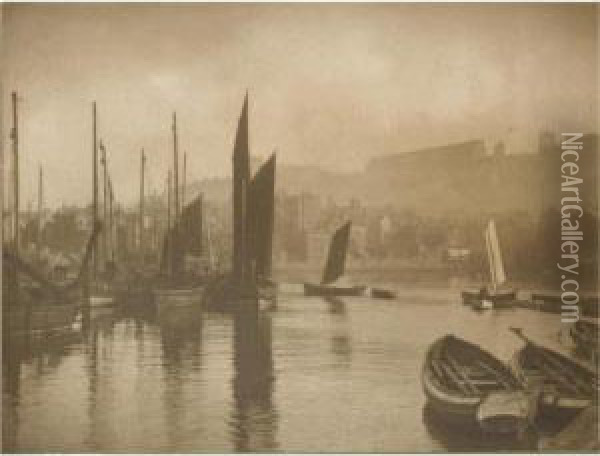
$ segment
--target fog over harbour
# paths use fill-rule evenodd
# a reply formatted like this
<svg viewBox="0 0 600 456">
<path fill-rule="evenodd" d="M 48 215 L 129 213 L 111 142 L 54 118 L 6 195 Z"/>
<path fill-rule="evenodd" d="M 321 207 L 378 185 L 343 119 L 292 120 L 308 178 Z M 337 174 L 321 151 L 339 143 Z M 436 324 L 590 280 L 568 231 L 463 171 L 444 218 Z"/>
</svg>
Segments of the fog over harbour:
<svg viewBox="0 0 600 456">
<path fill-rule="evenodd" d="M 251 154 L 265 156 L 277 147 L 280 164 L 311 164 L 342 172 L 362 170 L 371 157 L 480 138 L 505 138 L 509 153 L 533 153 L 539 130 L 566 131 L 573 127 L 594 131 L 597 122 L 596 95 L 597 14 L 594 5 L 104 5 L 3 5 L 4 90 L 3 95 L 4 126 L 10 118 L 10 90 L 20 92 L 20 140 L 23 206 L 36 198 L 36 166 L 43 164 L 47 181 L 45 204 L 51 208 L 64 204 L 86 205 L 91 199 L 89 183 L 80 177 L 91 170 L 91 101 L 98 102 L 99 136 L 105 142 L 115 188 L 122 203 L 133 203 L 137 197 L 138 153 L 143 146 L 148 156 L 148 188 L 163 191 L 165 165 L 170 162 L 170 115 L 175 109 L 179 115 L 180 149 L 188 152 L 188 173 L 195 178 L 230 175 L 233 131 L 246 87 L 250 92 Z M 7 145 L 9 128 L 4 128 L 4 140 Z"/>
</svg>

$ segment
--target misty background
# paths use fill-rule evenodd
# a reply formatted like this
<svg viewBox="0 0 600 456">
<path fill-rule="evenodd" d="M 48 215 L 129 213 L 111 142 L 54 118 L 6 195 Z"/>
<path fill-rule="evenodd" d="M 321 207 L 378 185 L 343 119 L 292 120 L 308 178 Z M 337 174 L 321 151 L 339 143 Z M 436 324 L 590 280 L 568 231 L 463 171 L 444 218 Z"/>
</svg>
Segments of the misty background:
<svg viewBox="0 0 600 456">
<path fill-rule="evenodd" d="M 99 136 L 105 144 L 117 199 L 129 205 L 138 197 L 139 151 L 146 148 L 149 191 L 163 191 L 167 169 L 172 163 L 171 114 L 177 110 L 181 154 L 188 151 L 188 181 L 229 175 L 235 128 L 245 90 L 250 92 L 250 138 L 252 155 L 265 157 L 276 147 L 280 165 L 318 165 L 322 172 L 358 173 L 375 157 L 482 138 L 505 141 L 507 154 L 537 153 L 539 131 L 597 130 L 597 17 L 595 5 L 190 5 L 6 5 L 2 6 L 3 90 L 3 138 L 5 149 L 5 173 L 10 172 L 10 91 L 19 91 L 22 207 L 36 198 L 38 164 L 45 168 L 45 206 L 54 207 L 64 204 L 87 205 L 91 199 L 92 101 L 98 102 Z"/>
</svg>

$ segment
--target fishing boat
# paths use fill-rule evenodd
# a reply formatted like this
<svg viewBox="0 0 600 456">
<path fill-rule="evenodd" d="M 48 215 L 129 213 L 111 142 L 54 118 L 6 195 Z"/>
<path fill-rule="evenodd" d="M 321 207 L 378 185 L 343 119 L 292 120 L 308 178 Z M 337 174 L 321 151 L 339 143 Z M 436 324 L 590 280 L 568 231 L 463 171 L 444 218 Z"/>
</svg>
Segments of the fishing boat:
<svg viewBox="0 0 600 456">
<path fill-rule="evenodd" d="M 93 245 L 102 226 L 97 224 L 87 243 L 86 249 L 77 278 L 69 283 L 59 285 L 50 281 L 40 272 L 5 246 L 2 255 L 2 310 L 3 328 L 12 332 L 49 332 L 69 328 L 75 318 L 82 295 L 82 289 L 86 280 L 87 271 Z"/>
<path fill-rule="evenodd" d="M 506 286 L 506 275 L 504 269 L 500 247 L 495 223 L 492 218 L 488 223 L 485 232 L 485 239 L 487 255 L 490 271 L 491 283 L 475 289 L 463 290 L 462 295 L 463 303 L 479 310 L 512 307 L 516 299 L 516 290 Z"/>
<path fill-rule="evenodd" d="M 540 416 L 547 415 L 551 416 L 564 415 L 570 416 L 589 406 L 597 400 L 597 390 L 598 382 L 597 373 L 587 368 L 566 356 L 536 343 L 522 333 L 521 328 L 510 328 L 514 333 L 525 342 L 525 346 L 516 353 L 512 361 L 512 368 L 518 378 L 530 389 L 536 391 L 539 396 L 538 405 Z"/>
<path fill-rule="evenodd" d="M 204 297 L 204 305 L 215 310 L 233 310 L 240 309 L 240 305 L 246 308 L 274 308 L 278 286 L 271 276 L 272 264 L 272 251 L 274 220 L 274 202 L 276 158 L 274 153 L 260 168 L 251 179 L 248 133 L 248 97 L 246 93 L 238 123 L 234 144 L 232 160 L 232 204 L 233 214 L 232 251 L 232 270 L 225 274 L 214 275 L 208 284 Z"/>
<path fill-rule="evenodd" d="M 446 335 L 434 342 L 428 350 L 422 372 L 422 383 L 429 405 L 439 416 L 454 422 L 460 422 L 466 425 L 478 425 L 485 431 L 500 433 L 513 433 L 523 429 L 531 417 L 532 411 L 530 402 L 521 384 L 506 365 L 492 355 L 476 345 L 451 335 Z"/>
<path fill-rule="evenodd" d="M 347 278 L 343 276 L 345 271 L 345 267 L 351 227 L 351 223 L 349 220 L 335 232 L 331 240 L 322 279 L 320 284 L 304 283 L 304 292 L 306 296 L 359 296 L 364 294 L 367 287 L 363 285 L 358 285 L 350 284 Z"/>
<path fill-rule="evenodd" d="M 597 321 L 585 320 L 579 319 L 570 329 L 570 334 L 576 347 L 576 353 L 585 359 L 590 361 L 597 366 L 599 359 L 598 354 L 600 329 Z"/>
</svg>

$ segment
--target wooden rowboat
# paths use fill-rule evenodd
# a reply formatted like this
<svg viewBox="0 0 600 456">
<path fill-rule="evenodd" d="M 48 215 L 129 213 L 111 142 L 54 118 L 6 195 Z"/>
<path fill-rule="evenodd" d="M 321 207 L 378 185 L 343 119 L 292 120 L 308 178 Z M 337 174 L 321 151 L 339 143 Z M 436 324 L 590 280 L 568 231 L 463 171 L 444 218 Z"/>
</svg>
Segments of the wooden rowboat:
<svg viewBox="0 0 600 456">
<path fill-rule="evenodd" d="M 511 364 L 516 376 L 523 382 L 528 389 L 537 390 L 539 395 L 538 406 L 540 416 L 546 415 L 553 416 L 574 414 L 591 405 L 597 398 L 597 392 L 598 378 L 596 373 L 564 355 L 535 343 L 525 336 L 519 328 L 511 328 L 513 332 L 526 342 L 525 346 L 515 354 Z"/>
<path fill-rule="evenodd" d="M 452 335 L 446 335 L 432 344 L 428 351 L 422 373 L 422 384 L 430 407 L 439 415 L 455 423 L 459 422 L 468 425 L 478 425 L 485 431 L 499 433 L 512 433 L 524 428 L 531 415 L 530 402 L 521 384 L 506 365 L 492 355 L 473 344 Z"/>
</svg>

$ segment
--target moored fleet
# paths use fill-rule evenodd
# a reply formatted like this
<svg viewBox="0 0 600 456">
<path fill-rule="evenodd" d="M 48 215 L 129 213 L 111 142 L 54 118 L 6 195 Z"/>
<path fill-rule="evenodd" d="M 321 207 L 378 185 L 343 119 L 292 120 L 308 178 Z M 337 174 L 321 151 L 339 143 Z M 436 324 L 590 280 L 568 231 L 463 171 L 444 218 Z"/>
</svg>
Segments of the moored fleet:
<svg viewBox="0 0 600 456">
<path fill-rule="evenodd" d="M 92 205 L 93 227 L 81 255 L 80 270 L 75 278 L 61 281 L 49 278 L 36 265 L 35 258 L 28 258 L 20 252 L 18 230 L 12 240 L 3 240 L 3 334 L 23 332 L 39 333 L 60 331 L 80 321 L 85 323 L 93 309 L 135 305 L 153 307 L 163 314 L 183 306 L 197 311 L 256 312 L 277 310 L 277 301 L 283 290 L 296 287 L 304 296 L 327 297 L 364 297 L 398 302 L 397 291 L 354 281 L 347 273 L 346 264 L 352 223 L 349 219 L 332 234 L 320 282 L 281 283 L 274 276 L 272 259 L 275 217 L 276 152 L 272 154 L 252 176 L 250 168 L 248 95 L 245 96 L 237 127 L 232 154 L 232 252 L 230 270 L 217 267 L 214 260 L 217 247 L 211 238 L 210 224 L 205 222 L 205 199 L 201 194 L 187 202 L 181 193 L 177 117 L 172 115 L 173 162 L 167 178 L 168 210 L 167 224 L 157 261 L 138 260 L 135 264 L 118 264 L 115 253 L 113 213 L 114 195 L 104 146 L 97 136 L 95 102 L 93 106 Z M 571 325 L 569 332 L 575 350 L 569 355 L 541 345 L 519 328 L 513 328 L 504 337 L 517 337 L 523 344 L 508 364 L 474 343 L 449 333 L 432 342 L 424 360 L 421 381 L 426 398 L 433 411 L 450 422 L 461 421 L 484 432 L 520 435 L 544 417 L 558 415 L 570 420 L 589 407 L 597 407 L 598 383 L 598 324 L 596 318 L 583 318 Z M 517 307 L 538 308 L 533 300 L 545 297 L 533 294 L 530 300 L 520 299 L 517 289 L 509 285 L 502 259 L 501 244 L 494 220 L 490 218 L 484 231 L 490 282 L 461 292 L 462 303 L 477 312 L 500 312 Z M 140 243 L 144 242 L 145 177 L 146 157 L 142 149 L 140 165 Z M 18 126 L 16 94 L 13 94 L 14 123 L 12 133 L 14 163 L 18 163 Z M 19 227 L 19 167 L 15 165 L 13 178 L 16 226 Z M 103 215 L 99 210 L 100 204 L 98 163 L 102 166 L 103 196 Z M 184 182 L 186 177 L 184 153 Z"/>
</svg>

